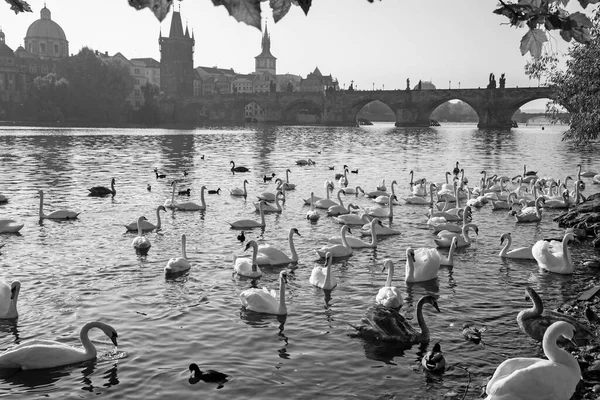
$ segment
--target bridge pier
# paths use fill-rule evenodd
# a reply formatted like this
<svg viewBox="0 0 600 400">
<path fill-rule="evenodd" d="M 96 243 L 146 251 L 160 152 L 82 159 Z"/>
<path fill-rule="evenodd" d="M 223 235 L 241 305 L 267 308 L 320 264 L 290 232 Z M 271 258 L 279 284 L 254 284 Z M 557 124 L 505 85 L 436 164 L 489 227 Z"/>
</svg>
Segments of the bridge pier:
<svg viewBox="0 0 600 400">
<path fill-rule="evenodd" d="M 419 109 L 415 107 L 413 108 L 399 108 L 395 110 L 396 120 L 395 127 L 429 127 L 429 114 L 426 115 L 419 110 Z"/>
<path fill-rule="evenodd" d="M 483 129 L 508 129 L 512 128 L 512 120 L 513 110 L 508 111 L 504 108 L 499 108 L 487 107 L 477 111 L 479 116 L 478 128 Z"/>
</svg>

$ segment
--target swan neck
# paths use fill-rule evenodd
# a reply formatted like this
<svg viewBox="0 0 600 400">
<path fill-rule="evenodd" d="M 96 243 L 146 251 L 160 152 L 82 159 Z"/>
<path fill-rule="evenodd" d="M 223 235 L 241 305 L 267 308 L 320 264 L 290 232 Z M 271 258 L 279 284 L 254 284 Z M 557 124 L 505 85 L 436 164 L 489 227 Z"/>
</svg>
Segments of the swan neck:
<svg viewBox="0 0 600 400">
<path fill-rule="evenodd" d="M 371 246 L 374 247 L 377 245 L 377 240 L 376 227 L 376 223 L 371 222 Z"/>
<path fill-rule="evenodd" d="M 201 206 L 204 208 L 206 208 L 205 197 L 204 195 L 205 189 L 204 185 L 201 189 Z"/>
<path fill-rule="evenodd" d="M 347 248 L 350 248 L 350 246 L 347 241 L 346 236 L 347 229 L 347 225 L 344 225 L 343 229 L 342 227 L 341 237 L 342 245 Z"/>
<path fill-rule="evenodd" d="M 456 245 L 452 243 L 449 250 L 448 256 L 448 260 L 451 264 L 453 262 L 453 258 L 456 247 Z"/>
<path fill-rule="evenodd" d="M 43 212 L 43 192 L 40 192 L 40 197 L 39 214 L 39 219 L 43 219 L 45 216 L 45 214 Z"/>
<path fill-rule="evenodd" d="M 182 243 L 181 242 L 182 248 L 182 258 L 187 259 L 186 252 L 186 236 L 183 235 L 181 239 Z"/>
<path fill-rule="evenodd" d="M 390 263 L 390 265 L 388 269 L 388 272 L 386 282 L 386 287 L 392 287 L 392 282 L 394 271 L 394 267 L 393 263 Z"/>
<path fill-rule="evenodd" d="M 331 284 L 331 258 L 328 258 L 327 261 L 326 269 L 326 273 L 324 285 L 325 288 L 330 288 Z"/>
<path fill-rule="evenodd" d="M 257 265 L 257 258 L 258 250 L 258 246 L 254 241 L 252 244 L 253 249 L 252 262 L 252 266 Z"/>
<path fill-rule="evenodd" d="M 542 345 L 545 354 L 547 358 L 555 363 L 561 364 L 577 371 L 581 372 L 579 364 L 571 354 L 557 345 L 557 341 L 561 335 L 561 331 L 554 328 L 550 332 L 545 334 L 543 338 Z M 552 327 L 547 328 L 551 329 Z"/>
<path fill-rule="evenodd" d="M 95 358 L 97 353 L 96 349 L 92 342 L 90 341 L 89 337 L 89 333 L 90 329 L 96 327 L 100 328 L 101 326 L 99 322 L 95 321 L 93 322 L 89 322 L 84 325 L 81 330 L 80 335 L 80 339 L 83 346 L 85 350 L 86 355 L 91 358 Z"/>
<path fill-rule="evenodd" d="M 157 208 L 156 212 L 157 218 L 157 223 L 156 228 L 159 229 L 161 228 L 161 221 L 160 212 L 160 208 Z"/>
<path fill-rule="evenodd" d="M 426 324 L 422 314 L 422 311 L 424 303 L 424 298 L 421 298 L 418 303 L 417 306 L 417 312 L 416 310 L 418 324 L 421 330 L 421 335 L 420 333 L 421 338 L 428 337 L 429 337 L 429 329 Z"/>
<path fill-rule="evenodd" d="M 293 236 L 294 232 L 292 231 L 290 231 L 288 239 L 291 256 L 292 261 L 298 261 L 298 255 L 296 251 L 293 239 Z"/>
<path fill-rule="evenodd" d="M 564 240 L 563 238 L 562 246 L 563 254 L 563 258 L 565 262 L 567 265 L 571 265 L 571 257 L 570 252 L 568 246 L 568 240 Z"/>
<path fill-rule="evenodd" d="M 280 277 L 280 281 L 279 302 L 279 311 L 282 315 L 286 313 L 285 294 L 285 281 L 283 277 Z"/>
<path fill-rule="evenodd" d="M 338 202 L 339 200 L 339 205 L 342 207 L 344 207 L 344 205 L 341 197 L 342 191 L 343 190 L 339 190 L 337 196 Z"/>
<path fill-rule="evenodd" d="M 507 253 L 511 245 L 511 236 L 506 236 L 506 242 L 502 249 L 500 253 L 500 256 L 505 256 Z"/>
<path fill-rule="evenodd" d="M 414 263 L 411 256 L 407 254 L 407 260 L 405 272 L 405 281 L 410 281 L 414 280 Z"/>
</svg>

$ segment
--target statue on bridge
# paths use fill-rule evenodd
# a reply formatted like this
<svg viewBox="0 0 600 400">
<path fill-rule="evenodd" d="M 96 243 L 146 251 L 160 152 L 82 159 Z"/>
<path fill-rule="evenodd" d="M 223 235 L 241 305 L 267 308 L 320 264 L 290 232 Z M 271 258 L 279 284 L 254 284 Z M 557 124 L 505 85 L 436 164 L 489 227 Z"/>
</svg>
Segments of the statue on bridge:
<svg viewBox="0 0 600 400">
<path fill-rule="evenodd" d="M 406 89 L 408 91 L 410 91 L 410 80 L 411 79 L 407 78 L 406 83 L 407 84 Z"/>
<path fill-rule="evenodd" d="M 348 91 L 354 91 L 353 84 L 354 81 L 352 80 L 350 85 L 348 89 Z"/>
<path fill-rule="evenodd" d="M 489 78 L 489 82 L 487 86 L 488 89 L 494 89 L 496 88 L 496 84 L 495 75 L 492 73 L 490 73 Z"/>
<path fill-rule="evenodd" d="M 499 81 L 499 87 L 500 89 L 504 89 L 505 87 L 506 78 L 505 77 L 505 73 L 502 73 L 500 78 Z"/>
<path fill-rule="evenodd" d="M 419 91 L 422 90 L 422 82 L 423 81 L 419 80 L 418 85 L 418 89 Z"/>
</svg>

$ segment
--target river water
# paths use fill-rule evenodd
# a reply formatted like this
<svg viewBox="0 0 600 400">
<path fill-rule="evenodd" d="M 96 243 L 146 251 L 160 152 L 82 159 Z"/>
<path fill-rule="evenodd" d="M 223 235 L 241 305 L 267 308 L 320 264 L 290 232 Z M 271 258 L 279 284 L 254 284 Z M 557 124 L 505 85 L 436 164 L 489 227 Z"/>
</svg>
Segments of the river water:
<svg viewBox="0 0 600 400">
<path fill-rule="evenodd" d="M 14 399 L 44 396 L 58 399 L 104 397 L 124 399 L 163 399 L 306 398 L 415 399 L 462 398 L 475 399 L 499 363 L 511 356 L 540 356 L 539 345 L 518 330 L 516 314 L 531 305 L 525 298 L 525 287 L 531 285 L 552 309 L 598 281 L 597 272 L 578 266 L 571 277 L 539 272 L 536 263 L 499 258 L 501 233 L 512 232 L 514 246 L 530 244 L 543 237 L 563 235 L 552 218 L 561 212 L 546 209 L 541 224 L 518 224 L 504 212 L 493 212 L 489 205 L 473 212 L 473 221 L 480 229 L 473 245 L 458 251 L 453 268 L 441 268 L 436 281 L 420 285 L 403 282 L 406 247 L 434 246 L 423 206 L 401 204 L 395 207 L 392 226 L 403 234 L 382 239 L 377 249 L 358 249 L 350 259 L 333 263 L 339 285 L 329 293 L 308 284 L 311 269 L 322 264 L 315 252 L 330 236 L 339 234 L 340 225 L 323 214 L 317 224 L 308 222 L 303 198 L 324 195 L 324 183 L 346 164 L 359 174 L 348 174 L 350 185 L 374 191 L 378 182 L 397 180 L 399 199 L 409 194 L 409 171 L 439 183 L 458 160 L 474 186 L 482 171 L 513 176 L 522 172 L 524 164 L 547 177 L 576 176 L 578 162 L 586 169 L 600 169 L 598 146 L 580 148 L 560 140 L 564 127 L 523 127 L 506 131 L 480 131 L 473 125 L 450 125 L 432 128 L 397 128 L 379 125 L 361 128 L 278 126 L 223 127 L 193 130 L 0 128 L 0 193 L 10 198 L 0 209 L 0 219 L 13 218 L 25 224 L 19 235 L 0 234 L 0 278 L 21 281 L 18 320 L 0 320 L 0 347 L 2 351 L 30 339 L 48 339 L 79 346 L 79 329 L 88 321 L 101 320 L 118 330 L 119 352 L 98 329 L 89 334 L 99 350 L 97 361 L 50 370 L 0 375 L 0 394 Z M 289 254 L 287 240 L 289 228 L 296 227 L 302 236 L 294 238 L 299 257 L 297 268 L 289 268 L 286 297 L 288 316 L 278 317 L 243 311 L 237 295 L 252 283 L 232 275 L 232 255 L 244 250 L 226 221 L 258 217 L 253 206 L 257 192 L 274 191 L 274 183 L 262 181 L 265 174 L 284 178 L 287 168 L 298 189 L 288 192 L 282 215 L 266 215 L 266 229 L 246 231 L 246 237 L 275 245 Z M 396 264 L 395 285 L 401 288 L 405 302 L 402 312 L 416 325 L 415 306 L 421 295 L 434 294 L 442 312 L 425 305 L 424 316 L 431 330 L 432 344 L 406 349 L 377 345 L 349 335 L 367 312 L 386 277 L 381 264 L 388 257 Z M 191 188 L 191 195 L 176 200 L 200 202 L 200 186 L 222 190 L 219 195 L 206 195 L 206 212 L 162 211 L 163 230 L 146 234 L 153 245 L 146 257 L 137 256 L 132 246 L 133 233 L 126 233 L 123 225 L 142 215 L 156 223 L 156 207 L 170 197 L 172 179 L 181 179 L 180 189 Z M 421 356 L 438 340 L 449 364 L 443 376 L 426 375 L 420 367 Z M 163 270 L 168 259 L 180 255 L 180 234 L 186 233 L 191 271 L 176 279 L 166 279 Z M 210 383 L 188 383 L 190 362 L 230 375 L 223 387 Z M 83 212 L 77 221 L 38 221 L 39 189 L 43 189 L 45 213 L 64 208 Z M 484 347 L 464 341 L 460 329 L 466 320 L 487 328 Z M 116 197 L 88 198 L 88 187 L 108 184 L 116 178 Z M 257 285 L 277 289 L 280 268 L 265 268 Z M 571 246 L 575 263 L 597 254 L 585 244 Z M 248 199 L 230 196 L 228 189 L 241 186 L 248 179 Z M 369 198 L 351 196 L 343 197 L 345 204 L 375 205 Z M 229 161 L 249 167 L 251 172 L 231 174 Z M 296 166 L 295 159 L 314 159 L 315 166 Z M 598 190 L 587 180 L 586 196 Z M 154 168 L 168 177 L 156 179 Z"/>
</svg>

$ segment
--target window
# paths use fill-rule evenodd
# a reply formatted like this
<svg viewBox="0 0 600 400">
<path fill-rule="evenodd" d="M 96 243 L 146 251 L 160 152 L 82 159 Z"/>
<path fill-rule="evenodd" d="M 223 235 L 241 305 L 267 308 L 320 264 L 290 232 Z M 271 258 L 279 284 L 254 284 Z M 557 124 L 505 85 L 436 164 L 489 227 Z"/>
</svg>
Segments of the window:
<svg viewBox="0 0 600 400">
<path fill-rule="evenodd" d="M 140 96 L 141 94 L 139 89 L 135 89 L 134 91 L 134 95 L 136 96 Z"/>
<path fill-rule="evenodd" d="M 44 43 L 40 43 L 40 51 L 41 53 L 45 53 L 46 51 L 46 44 Z"/>
<path fill-rule="evenodd" d="M 140 107 L 140 101 L 136 100 L 135 102 L 135 106 L 138 107 Z"/>
<path fill-rule="evenodd" d="M 33 47 L 32 44 L 33 43 L 29 43 L 28 47 L 28 51 L 31 52 L 32 52 Z"/>
<path fill-rule="evenodd" d="M 136 74 L 140 74 L 140 72 L 139 68 L 136 68 L 134 72 Z"/>
<path fill-rule="evenodd" d="M 135 79 L 135 85 L 139 85 L 140 83 L 139 79 Z"/>
<path fill-rule="evenodd" d="M 58 54 L 59 52 L 59 48 L 58 44 L 54 44 L 54 53 Z"/>
</svg>

